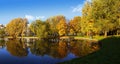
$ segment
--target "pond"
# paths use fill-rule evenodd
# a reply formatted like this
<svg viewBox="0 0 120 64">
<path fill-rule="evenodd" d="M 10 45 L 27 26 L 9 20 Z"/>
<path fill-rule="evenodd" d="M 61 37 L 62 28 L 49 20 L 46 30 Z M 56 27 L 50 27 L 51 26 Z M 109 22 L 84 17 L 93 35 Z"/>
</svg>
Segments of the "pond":
<svg viewBox="0 0 120 64">
<path fill-rule="evenodd" d="M 41 40 L 36 41 L 32 42 L 28 42 L 16 40 L 10 40 L 8 41 L 0 41 L 0 64 L 55 64 L 61 62 L 62 62 L 76 58 L 84 56 L 96 51 L 96 50 L 100 49 L 99 48 L 98 44 L 93 41 L 76 40 L 68 42 L 66 41 L 52 42 Z"/>
</svg>

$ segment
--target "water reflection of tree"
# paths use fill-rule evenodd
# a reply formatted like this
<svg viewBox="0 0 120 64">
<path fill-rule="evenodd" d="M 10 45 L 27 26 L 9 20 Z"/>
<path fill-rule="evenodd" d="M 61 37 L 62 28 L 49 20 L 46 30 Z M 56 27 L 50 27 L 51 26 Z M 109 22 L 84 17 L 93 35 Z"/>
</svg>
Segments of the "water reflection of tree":
<svg viewBox="0 0 120 64">
<path fill-rule="evenodd" d="M 0 48 L 4 48 L 5 46 L 5 42 L 1 40 L 0 43 Z"/>
<path fill-rule="evenodd" d="M 71 50 L 71 52 L 77 56 L 82 57 L 80 56 L 84 56 L 88 54 L 94 52 L 92 51 L 96 51 L 92 49 L 91 46 L 91 42 L 89 41 L 74 41 L 73 43 L 73 41 L 69 43 L 72 45 Z"/>
<path fill-rule="evenodd" d="M 54 42 L 47 42 L 50 43 L 49 46 L 49 51 L 48 55 L 51 55 L 49 56 L 56 58 L 60 58 L 58 56 L 58 52 L 57 47 L 58 49 L 58 43 L 54 43 L 56 42 L 52 43 Z"/>
<path fill-rule="evenodd" d="M 30 48 L 32 54 L 34 54 L 38 56 L 41 55 L 42 56 L 48 52 L 49 51 L 48 48 L 49 45 L 45 42 L 42 40 L 38 41 L 36 41 Z"/>
<path fill-rule="evenodd" d="M 50 56 L 56 58 L 62 58 L 66 57 L 69 52 L 71 52 L 77 56 L 80 56 L 78 57 L 86 55 L 94 51 L 91 47 L 90 42 L 88 41 L 73 41 L 69 42 L 63 41 L 59 41 L 59 43 L 55 43 L 42 40 L 38 41 L 36 41 L 30 48 L 30 49 L 32 53 L 33 54 L 39 56 L 49 55 Z"/>
<path fill-rule="evenodd" d="M 32 53 L 33 54 L 41 56 L 48 55 L 55 58 L 64 58 L 67 54 L 67 53 L 66 50 L 67 52 L 66 45 L 63 45 L 66 43 L 62 42 L 58 43 L 53 42 L 55 43 L 46 41 L 42 40 L 39 40 L 41 41 L 38 41 L 32 45 L 30 49 Z"/>
<path fill-rule="evenodd" d="M 58 49 L 59 57 L 59 58 L 63 58 L 67 56 L 68 48 L 67 50 L 68 45 L 67 47 L 67 42 L 63 41 L 61 41 L 60 40 Z"/>
<path fill-rule="evenodd" d="M 7 45 L 7 50 L 9 51 L 11 55 L 21 57 L 27 56 L 28 52 L 27 47 L 26 48 L 25 43 L 17 40 L 11 40 L 7 42 L 6 47 Z"/>
</svg>

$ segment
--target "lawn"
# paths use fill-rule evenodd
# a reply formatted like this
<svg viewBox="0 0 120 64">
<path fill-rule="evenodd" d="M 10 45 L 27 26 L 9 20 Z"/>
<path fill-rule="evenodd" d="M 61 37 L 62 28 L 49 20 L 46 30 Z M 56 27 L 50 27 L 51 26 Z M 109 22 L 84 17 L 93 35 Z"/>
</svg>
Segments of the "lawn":
<svg viewBox="0 0 120 64">
<path fill-rule="evenodd" d="M 90 36 L 72 36 L 75 38 L 84 38 L 89 39 L 100 40 L 106 38 L 104 36 L 100 36 L 96 35 L 98 36 L 93 36 L 93 38 L 90 38 Z"/>
<path fill-rule="evenodd" d="M 111 36 L 113 37 L 109 37 L 99 40 L 100 46 L 101 44 L 101 49 L 95 52 L 83 57 L 74 59 L 72 60 L 61 63 L 59 64 L 120 64 L 120 37 L 118 36 Z"/>
</svg>

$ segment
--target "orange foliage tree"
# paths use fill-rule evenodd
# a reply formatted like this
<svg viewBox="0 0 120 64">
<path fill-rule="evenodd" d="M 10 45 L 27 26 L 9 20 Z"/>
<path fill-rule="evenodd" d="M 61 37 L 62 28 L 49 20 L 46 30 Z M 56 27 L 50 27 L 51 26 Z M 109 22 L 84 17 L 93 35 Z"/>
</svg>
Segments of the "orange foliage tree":
<svg viewBox="0 0 120 64">
<path fill-rule="evenodd" d="M 60 36 L 63 36 L 67 34 L 67 24 L 65 19 L 61 19 L 59 23 L 57 25 L 58 32 Z"/>
</svg>

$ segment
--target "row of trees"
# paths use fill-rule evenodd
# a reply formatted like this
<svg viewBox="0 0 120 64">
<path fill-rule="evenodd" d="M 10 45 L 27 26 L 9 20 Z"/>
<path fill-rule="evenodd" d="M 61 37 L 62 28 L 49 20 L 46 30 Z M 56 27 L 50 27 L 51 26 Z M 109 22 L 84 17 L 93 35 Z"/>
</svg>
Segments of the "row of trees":
<svg viewBox="0 0 120 64">
<path fill-rule="evenodd" d="M 118 34 L 120 29 L 120 0 L 92 0 L 92 2 L 86 2 L 83 8 L 82 15 L 82 23 L 84 23 L 83 26 L 80 27 L 89 27 L 84 29 L 84 30 L 81 31 L 87 32 L 91 31 L 95 33 L 95 34 L 99 34 L 104 33 L 105 36 L 107 36 L 107 34 L 112 33 L 112 35 L 114 34 Z M 87 24 L 89 24 L 90 22 L 91 26 Z"/>
<path fill-rule="evenodd" d="M 60 16 L 56 16 L 48 18 L 46 21 L 38 20 L 33 21 L 30 25 L 31 26 L 27 26 L 28 21 L 26 19 L 18 18 L 12 20 L 6 27 L 7 34 L 15 38 L 19 36 L 24 36 L 24 33 L 25 35 L 28 31 L 29 30 L 31 32 L 32 36 L 36 36 L 40 38 L 56 38 L 54 37 L 69 35 L 69 34 L 74 35 L 74 33 L 78 33 L 80 28 L 79 25 L 79 21 L 81 20 L 81 16 L 80 18 L 79 16 L 74 18 L 74 19 L 69 22 L 68 23 L 65 17 L 66 16 L 59 15 Z"/>
<path fill-rule="evenodd" d="M 111 34 L 111 35 L 118 34 L 120 33 L 120 0 L 92 0 L 91 2 L 87 2 L 85 3 L 83 8 L 82 11 L 82 16 L 77 16 L 70 20 L 68 20 L 64 17 L 66 16 L 58 15 L 60 16 L 54 16 L 49 18 L 45 21 L 40 20 L 36 20 L 31 23 L 30 26 L 27 26 L 28 21 L 27 20 L 27 19 L 18 18 L 14 19 L 7 25 L 6 30 L 7 34 L 9 34 L 9 35 L 14 37 L 15 39 L 18 36 L 24 36 L 24 34 L 28 31 L 25 31 L 29 29 L 32 33 L 33 34 L 36 36 L 41 38 L 54 37 L 60 35 L 58 36 L 73 35 L 88 35 L 86 36 L 95 35 L 102 35 L 106 36 Z"/>
</svg>

